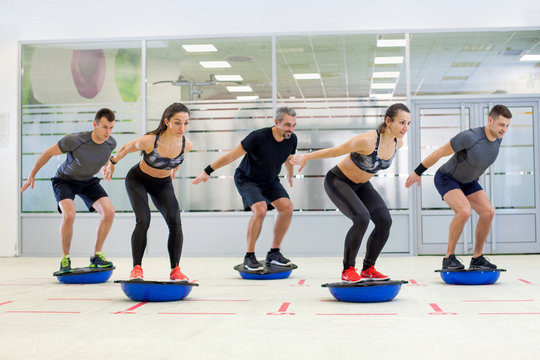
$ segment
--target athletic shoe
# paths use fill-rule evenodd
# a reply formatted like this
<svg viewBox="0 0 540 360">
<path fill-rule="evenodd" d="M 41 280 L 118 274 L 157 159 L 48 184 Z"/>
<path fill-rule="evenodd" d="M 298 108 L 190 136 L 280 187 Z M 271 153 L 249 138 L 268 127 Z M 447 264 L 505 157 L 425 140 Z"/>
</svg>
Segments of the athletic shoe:
<svg viewBox="0 0 540 360">
<path fill-rule="evenodd" d="M 442 270 L 462 270 L 465 268 L 463 264 L 458 260 L 454 254 L 450 254 L 448 258 L 443 258 L 442 265 Z"/>
<path fill-rule="evenodd" d="M 61 260 L 60 273 L 68 273 L 72 271 L 71 266 L 71 261 L 69 257 L 65 257 Z"/>
<path fill-rule="evenodd" d="M 244 258 L 244 268 L 248 270 L 255 271 L 263 270 L 264 268 L 263 264 L 258 261 L 257 260 L 255 256 L 256 255 L 246 255 Z"/>
<path fill-rule="evenodd" d="M 365 270 L 362 270 L 360 275 L 362 279 L 362 281 L 381 281 L 390 280 L 390 277 L 383 274 L 377 271 L 374 267 L 375 266 L 371 266 L 371 267 Z"/>
<path fill-rule="evenodd" d="M 130 274 L 130 278 L 133 279 L 144 279 L 142 267 L 139 265 L 135 265 L 137 266 L 134 266 Z"/>
<path fill-rule="evenodd" d="M 279 250 L 273 252 L 271 251 L 267 253 L 266 260 L 265 262 L 268 264 L 272 264 L 280 266 L 288 266 L 292 264 L 292 262 L 281 254 Z"/>
<path fill-rule="evenodd" d="M 96 253 L 96 255 L 92 257 L 90 257 L 90 263 L 89 267 L 94 268 L 96 267 L 101 268 L 111 267 L 114 266 L 112 262 L 107 260 L 102 253 Z"/>
<path fill-rule="evenodd" d="M 350 283 L 354 283 L 362 281 L 362 277 L 358 274 L 355 268 L 352 266 L 342 272 L 342 277 L 341 275 L 342 280 L 346 281 Z"/>
<path fill-rule="evenodd" d="M 171 270 L 170 276 L 170 280 L 177 281 L 187 281 L 190 279 L 180 271 L 180 267 L 178 266 L 175 267 L 175 268 Z"/>
<path fill-rule="evenodd" d="M 480 257 L 475 258 L 471 258 L 471 260 L 469 268 L 471 270 L 490 270 L 497 269 L 496 265 L 491 263 L 482 255 L 478 256 Z"/>
</svg>

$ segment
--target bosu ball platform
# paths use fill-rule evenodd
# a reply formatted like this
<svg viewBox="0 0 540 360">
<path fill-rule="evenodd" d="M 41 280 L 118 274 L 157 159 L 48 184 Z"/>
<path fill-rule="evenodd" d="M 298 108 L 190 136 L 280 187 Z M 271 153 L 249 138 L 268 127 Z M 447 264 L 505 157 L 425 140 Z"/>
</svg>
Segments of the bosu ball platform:
<svg viewBox="0 0 540 360">
<path fill-rule="evenodd" d="M 133 279 L 131 280 L 118 280 L 114 283 L 120 283 L 123 291 L 128 298 L 135 301 L 155 302 L 176 301 L 181 300 L 188 296 L 194 286 L 199 286 L 198 284 L 185 281 L 147 281 L 140 279 Z"/>
<path fill-rule="evenodd" d="M 298 269 L 298 265 L 293 264 L 286 266 L 280 266 L 272 264 L 266 264 L 262 270 L 249 270 L 245 268 L 243 264 L 238 264 L 233 268 L 240 273 L 241 277 L 245 279 L 258 280 L 263 280 L 284 279 L 289 277 L 294 269 Z"/>
<path fill-rule="evenodd" d="M 53 275 L 56 276 L 59 282 L 67 284 L 86 284 L 101 283 L 105 282 L 110 278 L 115 267 L 111 267 L 101 268 L 96 267 L 74 268 L 69 272 L 65 272 L 63 273 L 59 271 L 54 272 Z"/>
<path fill-rule="evenodd" d="M 327 287 L 336 300 L 347 302 L 360 302 L 364 303 L 375 302 L 382 302 L 389 301 L 395 298 L 400 291 L 402 284 L 408 283 L 408 281 L 402 280 L 388 280 L 384 281 L 367 281 L 355 283 L 342 282 L 322 284 L 321 287 Z"/>
<path fill-rule="evenodd" d="M 445 283 L 453 285 L 489 285 L 495 283 L 499 278 L 501 272 L 506 271 L 505 269 L 485 269 L 481 270 L 473 269 L 449 270 L 451 269 L 440 269 L 434 271 L 439 272 L 442 279 Z"/>
</svg>

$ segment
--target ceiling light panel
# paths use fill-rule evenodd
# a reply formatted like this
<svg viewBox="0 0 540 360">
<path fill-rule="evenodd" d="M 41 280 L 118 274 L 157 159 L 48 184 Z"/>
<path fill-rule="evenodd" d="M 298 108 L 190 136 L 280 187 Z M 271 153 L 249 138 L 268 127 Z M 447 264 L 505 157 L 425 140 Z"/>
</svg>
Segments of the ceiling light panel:
<svg viewBox="0 0 540 360">
<path fill-rule="evenodd" d="M 395 78 L 399 77 L 400 73 L 401 72 L 393 72 L 387 71 L 389 72 L 374 72 L 372 77 L 375 78 Z"/>
<path fill-rule="evenodd" d="M 395 89 L 396 85 L 395 83 L 372 83 L 371 86 L 372 89 Z"/>
<path fill-rule="evenodd" d="M 251 101 L 259 99 L 259 96 L 237 96 L 236 99 L 240 101 Z"/>
<path fill-rule="evenodd" d="M 241 75 L 215 75 L 215 79 L 218 81 L 243 81 L 243 79 Z"/>
<path fill-rule="evenodd" d="M 205 68 L 230 68 L 231 66 L 229 62 L 225 61 L 199 61 L 200 65 Z"/>
<path fill-rule="evenodd" d="M 300 74 L 293 74 L 293 77 L 297 80 L 311 80 L 320 79 L 320 74 L 318 73 L 304 73 Z"/>
<path fill-rule="evenodd" d="M 525 62 L 528 61 L 534 62 L 535 61 L 540 61 L 540 55 L 525 55 L 521 57 L 520 60 L 521 61 Z"/>
<path fill-rule="evenodd" d="M 253 91 L 251 87 L 249 86 L 228 86 L 226 87 L 229 92 L 251 92 Z"/>
<path fill-rule="evenodd" d="M 182 45 L 182 47 L 185 51 L 190 52 L 216 52 L 217 50 L 214 45 L 210 44 L 195 44 L 193 45 Z"/>
</svg>

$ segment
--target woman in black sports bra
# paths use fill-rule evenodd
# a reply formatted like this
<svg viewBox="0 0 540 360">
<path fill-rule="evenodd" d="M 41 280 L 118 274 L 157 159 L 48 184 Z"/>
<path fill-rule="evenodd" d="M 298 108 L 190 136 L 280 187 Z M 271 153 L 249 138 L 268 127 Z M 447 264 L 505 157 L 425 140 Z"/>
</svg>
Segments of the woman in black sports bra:
<svg viewBox="0 0 540 360">
<path fill-rule="evenodd" d="M 184 158 L 184 154 L 192 149 L 192 144 L 185 136 L 189 120 L 189 110 L 184 104 L 174 103 L 165 109 L 158 128 L 124 145 L 111 159 L 105 170 L 105 178 L 109 180 L 112 176 L 114 171 L 114 165 L 130 152 L 141 151 L 143 159 L 130 170 L 126 177 L 126 189 L 136 217 L 136 225 L 131 238 L 133 262 L 133 269 L 130 274 L 130 278 L 138 278 L 143 279 L 142 260 L 147 243 L 147 232 L 149 227 L 151 215 L 148 200 L 149 194 L 156 207 L 164 217 L 169 229 L 168 247 L 171 269 L 170 280 L 189 280 L 180 270 L 179 263 L 183 241 L 179 204 L 175 195 L 172 182 L 178 169 Z"/>
<path fill-rule="evenodd" d="M 309 160 L 336 157 L 349 154 L 327 173 L 324 183 L 325 191 L 331 200 L 343 214 L 352 220 L 353 224 L 346 236 L 344 254 L 342 280 L 350 282 L 389 280 L 388 276 L 382 274 L 375 269 L 374 265 L 388 238 L 392 219 L 384 201 L 369 181 L 378 171 L 389 167 L 397 151 L 403 144 L 403 139 L 410 123 L 410 110 L 403 104 L 398 103 L 389 107 L 386 112 L 384 121 L 378 128 L 356 136 L 344 143 L 335 147 L 296 156 L 290 161 L 294 165 L 300 165 L 300 172 Z M 370 220 L 374 221 L 375 227 L 368 239 L 362 271 L 359 275 L 355 269 L 356 257 Z"/>
</svg>

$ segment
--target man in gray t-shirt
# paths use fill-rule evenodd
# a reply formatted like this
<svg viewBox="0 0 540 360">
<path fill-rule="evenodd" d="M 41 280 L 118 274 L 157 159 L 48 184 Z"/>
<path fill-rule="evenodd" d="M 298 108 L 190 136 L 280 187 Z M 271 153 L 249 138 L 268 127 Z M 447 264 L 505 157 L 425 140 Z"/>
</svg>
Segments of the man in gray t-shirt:
<svg viewBox="0 0 540 360">
<path fill-rule="evenodd" d="M 417 182 L 420 187 L 420 177 L 424 171 L 445 156 L 453 155 L 447 162 L 438 169 L 434 179 L 435 185 L 444 200 L 454 212 L 454 217 L 450 224 L 447 253 L 442 263 L 442 268 L 446 270 L 454 269 L 458 270 L 464 269 L 464 265 L 454 256 L 457 243 L 471 212 L 471 208 L 478 212 L 479 218 L 475 234 L 476 238 L 474 252 L 469 268 L 477 270 L 496 269 L 497 267 L 482 256 L 483 248 L 490 230 L 492 220 L 495 212 L 487 195 L 478 182 L 479 176 L 496 160 L 503 137 L 508 129 L 512 115 L 508 108 L 503 105 L 496 105 L 490 110 L 487 126 L 462 131 L 445 144 L 426 157 L 408 178 L 405 185 L 408 188 Z"/>
<path fill-rule="evenodd" d="M 99 183 L 99 179 L 94 177 L 109 160 L 112 152 L 116 146 L 116 141 L 111 135 L 115 122 L 115 115 L 111 110 L 103 108 L 96 113 L 93 123 L 93 130 L 91 131 L 68 134 L 42 153 L 37 160 L 21 190 L 22 193 L 30 186 L 33 190 L 36 174 L 53 156 L 67 153 L 66 159 L 58 168 L 55 177 L 51 179 L 55 196 L 58 203 L 58 209 L 63 215 L 61 226 L 61 239 L 64 256 L 61 262 L 60 273 L 71 272 L 71 264 L 69 253 L 73 232 L 73 225 L 76 214 L 74 199 L 76 194 L 83 200 L 90 211 L 96 211 L 102 216 L 98 227 L 94 254 L 90 259 L 90 267 L 110 267 L 114 265 L 103 256 L 102 249 L 113 222 L 115 211 L 106 192 Z"/>
</svg>

